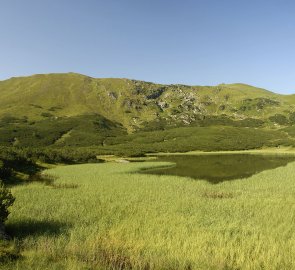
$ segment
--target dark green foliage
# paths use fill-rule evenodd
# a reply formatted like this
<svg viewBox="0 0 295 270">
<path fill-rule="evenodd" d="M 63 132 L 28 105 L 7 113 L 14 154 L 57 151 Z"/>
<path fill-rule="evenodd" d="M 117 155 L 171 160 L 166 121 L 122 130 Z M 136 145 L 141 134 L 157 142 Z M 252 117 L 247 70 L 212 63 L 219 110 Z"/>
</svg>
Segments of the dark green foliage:
<svg viewBox="0 0 295 270">
<path fill-rule="evenodd" d="M 12 166 L 18 167 L 27 162 L 34 162 L 39 161 L 49 163 L 74 163 L 97 162 L 96 155 L 112 154 L 130 156 L 141 156 L 146 153 L 151 152 L 182 152 L 196 150 L 210 151 L 225 150 L 240 150 L 260 148 L 264 146 L 275 147 L 281 145 L 294 145 L 293 140 L 289 139 L 284 132 L 273 130 L 265 130 L 257 127 L 264 123 L 255 119 L 246 119 L 239 121 L 235 121 L 224 118 L 223 120 L 219 119 L 208 119 L 206 123 L 212 122 L 216 125 L 212 126 L 179 127 L 165 126 L 164 122 L 162 130 L 144 131 L 140 130 L 132 134 L 127 134 L 124 132 L 118 133 L 117 136 L 107 136 L 108 133 L 106 128 L 105 138 L 102 132 L 88 134 L 87 128 L 78 130 L 71 130 L 70 137 L 66 137 L 58 143 L 51 144 L 36 148 L 39 145 L 31 138 L 31 147 L 3 147 L 0 151 L 0 158 Z M 104 126 L 105 122 L 94 121 L 89 124 L 95 130 L 95 126 Z M 231 126 L 217 125 L 218 120 L 233 124 Z M 13 160 L 13 166 L 9 160 Z"/>
<path fill-rule="evenodd" d="M 53 111 L 51 112 L 57 111 L 62 109 L 62 108 L 58 106 L 54 106 L 50 108 L 49 107 L 48 111 Z"/>
<path fill-rule="evenodd" d="M 272 122 L 276 123 L 280 125 L 287 125 L 288 123 L 288 119 L 286 118 L 287 117 L 281 114 L 276 114 L 274 115 L 269 117 L 269 120 Z"/>
<path fill-rule="evenodd" d="M 255 99 L 257 102 L 256 106 L 257 106 L 258 109 L 262 109 L 267 106 L 278 106 L 281 104 L 278 101 L 266 98 L 259 98 Z"/>
<path fill-rule="evenodd" d="M 34 167 L 36 162 L 39 161 L 49 163 L 77 163 L 98 162 L 96 156 L 100 153 L 105 153 L 97 149 L 85 148 L 80 147 L 74 148 L 75 147 L 52 148 L 48 147 L 40 148 L 26 148 L 4 147 L 0 147 L 0 159 L 2 160 L 0 164 L 0 171 L 1 169 L 1 164 L 5 169 L 10 168 L 16 170 L 26 169 L 27 173 L 29 171 L 28 167 Z M 33 169 L 32 173 L 36 172 Z"/>
<path fill-rule="evenodd" d="M 84 116 L 56 118 L 47 119 L 28 124 L 14 124 L 12 123 L 4 127 L 0 128 L 0 145 L 8 146 L 29 147 L 37 147 L 54 145 L 59 146 L 81 146 L 102 145 L 105 138 L 112 136 L 122 135 L 126 133 L 125 129 L 119 124 L 111 121 L 99 115 L 82 115 Z M 64 139 L 62 137 L 68 133 L 70 134 Z"/>
<path fill-rule="evenodd" d="M 244 127 L 260 127 L 264 125 L 265 123 L 263 120 L 259 119 L 249 118 L 244 119 L 239 121 L 235 121 L 235 126 Z"/>
<path fill-rule="evenodd" d="M 4 165 L 4 163 L 1 159 L 0 162 L 0 179 L 7 179 L 11 176 L 12 172 L 12 170 Z"/>
<path fill-rule="evenodd" d="M 5 127 L 6 125 L 13 124 L 18 124 L 27 123 L 27 118 L 26 116 L 19 118 L 11 116 L 5 116 L 0 119 L 0 127 Z"/>
<path fill-rule="evenodd" d="M 234 121 L 234 120 L 225 115 L 220 115 L 218 116 L 206 116 L 198 121 L 196 122 L 201 126 L 214 126 L 218 125 L 229 126 L 235 126 L 235 123 L 239 121 Z"/>
<path fill-rule="evenodd" d="M 226 106 L 224 105 L 220 105 L 219 108 L 221 111 L 225 110 Z"/>
<path fill-rule="evenodd" d="M 291 124 L 295 124 L 295 112 L 293 112 L 289 114 L 289 120 Z"/>
<path fill-rule="evenodd" d="M 36 177 L 39 179 L 40 172 L 45 168 L 38 164 L 42 163 L 63 164 L 92 163 L 105 162 L 102 160 L 97 159 L 97 153 L 105 154 L 109 154 L 102 151 L 98 151 L 98 149 L 84 148 L 69 148 L 65 147 L 61 148 L 26 148 L 4 147 L 0 147 L 0 176 L 5 184 L 10 186 L 25 183 L 29 181 L 36 181 Z"/>
<path fill-rule="evenodd" d="M 240 110 L 244 112 L 247 111 L 258 110 L 262 110 L 266 107 L 278 106 L 281 104 L 278 101 L 267 98 L 254 98 L 256 99 L 246 98 L 248 99 L 244 99 L 242 103 L 243 104 L 240 108 Z"/>
<path fill-rule="evenodd" d="M 72 164 L 77 163 L 98 162 L 95 151 L 91 151 L 90 149 L 78 148 L 58 148 L 54 149 L 48 148 L 44 148 L 42 149 L 36 149 L 30 150 L 34 159 L 37 160 L 48 163 L 63 163 Z"/>
<path fill-rule="evenodd" d="M 260 148 L 264 146 L 269 146 L 273 147 L 284 144 L 285 145 L 292 145 L 293 141 L 286 138 L 285 134 L 279 131 L 272 131 L 260 129 L 254 129 L 242 127 L 237 127 L 215 126 L 213 127 L 191 127 L 173 128 L 161 131 L 140 132 L 126 136 L 110 138 L 105 141 L 107 146 L 103 148 L 116 153 L 136 153 L 136 154 L 151 152 L 183 152 L 195 150 L 211 151 L 226 150 L 242 150 Z"/>
<path fill-rule="evenodd" d="M 22 164 L 25 162 L 31 162 L 40 161 L 50 163 L 74 163 L 97 162 L 96 155 L 112 154 L 130 156 L 141 156 L 146 153 L 151 152 L 182 152 L 196 150 L 210 151 L 225 150 L 240 150 L 260 148 L 264 146 L 292 145 L 293 141 L 287 138 L 283 132 L 271 130 L 254 129 L 242 127 L 213 126 L 211 127 L 191 127 L 171 128 L 163 130 L 149 131 L 140 131 L 133 134 L 110 137 L 106 137 L 104 141 L 104 145 L 89 147 L 48 147 L 36 148 L 32 147 L 28 148 L 5 148 L 1 149 L 0 159 L 5 160 L 14 160 L 14 164 Z"/>
<path fill-rule="evenodd" d="M 47 112 L 45 112 L 41 113 L 41 116 L 44 117 L 53 117 L 53 115 L 52 114 Z"/>
<path fill-rule="evenodd" d="M 0 222 L 2 223 L 6 221 L 9 214 L 9 207 L 14 203 L 15 199 L 12 195 L 9 189 L 5 188 L 3 184 L 1 182 L 0 185 Z"/>
<path fill-rule="evenodd" d="M 8 179 L 13 175 L 13 171 L 17 170 L 20 171 L 30 171 L 30 170 L 34 165 L 34 164 L 31 153 L 28 151 L 23 149 L 19 149 L 10 147 L 0 147 L 0 157 L 2 165 L 2 173 L 3 171 L 2 178 L 4 180 Z"/>
<path fill-rule="evenodd" d="M 147 99 L 156 99 L 161 96 L 164 92 L 165 91 L 165 87 L 160 87 L 159 89 L 155 89 L 152 93 L 147 96 Z"/>
</svg>

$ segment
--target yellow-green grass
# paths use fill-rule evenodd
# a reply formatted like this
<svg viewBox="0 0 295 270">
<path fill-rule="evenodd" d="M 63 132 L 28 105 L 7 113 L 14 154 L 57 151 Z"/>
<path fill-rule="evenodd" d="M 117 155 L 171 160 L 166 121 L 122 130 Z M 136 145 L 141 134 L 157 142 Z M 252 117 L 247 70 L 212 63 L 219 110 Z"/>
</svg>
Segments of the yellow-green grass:
<svg viewBox="0 0 295 270">
<path fill-rule="evenodd" d="M 16 200 L 7 224 L 8 230 L 15 235 L 17 243 L 21 249 L 21 258 L 8 264 L 2 264 L 2 269 L 106 269 L 120 269 L 131 267 L 135 269 L 295 269 L 295 162 L 283 167 L 263 172 L 246 179 L 225 182 L 215 185 L 206 182 L 171 176 L 158 176 L 133 173 L 142 168 L 166 165 L 162 163 L 149 162 L 147 163 L 128 163 L 124 164 L 114 163 L 61 166 L 44 172 L 57 177 L 55 188 L 36 183 L 17 186 L 12 189 Z"/>
</svg>

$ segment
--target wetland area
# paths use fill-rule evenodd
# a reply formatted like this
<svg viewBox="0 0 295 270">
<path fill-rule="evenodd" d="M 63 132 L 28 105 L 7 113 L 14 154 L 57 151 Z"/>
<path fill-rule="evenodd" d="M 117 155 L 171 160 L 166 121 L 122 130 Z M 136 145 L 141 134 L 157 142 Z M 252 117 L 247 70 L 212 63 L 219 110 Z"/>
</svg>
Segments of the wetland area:
<svg viewBox="0 0 295 270">
<path fill-rule="evenodd" d="M 273 169 L 278 167 L 285 166 L 290 162 L 295 161 L 295 156 L 286 154 L 246 154 L 242 153 L 234 154 L 217 154 L 186 155 L 163 155 L 157 156 L 157 161 L 162 162 L 166 162 L 173 163 L 169 166 L 166 166 L 154 169 L 148 169 L 141 171 L 144 173 L 158 175 L 170 175 L 188 177 L 195 179 L 199 179 L 206 180 L 212 183 L 219 183 L 219 182 L 237 179 L 246 178 L 265 170 Z"/>
</svg>

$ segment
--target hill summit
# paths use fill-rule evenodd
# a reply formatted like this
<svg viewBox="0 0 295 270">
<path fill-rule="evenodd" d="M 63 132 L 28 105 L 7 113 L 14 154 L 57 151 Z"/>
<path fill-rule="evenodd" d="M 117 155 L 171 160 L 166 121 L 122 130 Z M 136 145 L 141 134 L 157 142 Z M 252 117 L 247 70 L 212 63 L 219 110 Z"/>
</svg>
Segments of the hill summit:
<svg viewBox="0 0 295 270">
<path fill-rule="evenodd" d="M 21 77 L 13 78 L 0 82 L 0 144 L 11 146 L 30 146 L 34 141 L 33 146 L 92 145 L 102 145 L 106 143 L 105 138 L 123 136 L 133 133 L 159 131 L 178 128 L 224 126 L 267 129 L 280 129 L 292 126 L 295 121 L 295 100 L 294 95 L 281 95 L 259 88 L 244 84 L 222 84 L 215 86 L 192 86 L 177 84 L 167 85 L 135 80 L 111 78 L 96 78 L 74 73 L 65 74 L 40 74 L 27 77 Z"/>
<path fill-rule="evenodd" d="M 0 117 L 10 116 L 38 120 L 62 117 L 70 117 L 91 114 L 98 114 L 114 122 L 119 123 L 130 131 L 140 128 L 144 128 L 151 123 L 155 124 L 160 122 L 164 125 L 189 125 L 207 117 L 224 115 L 234 120 L 250 118 L 268 121 L 270 117 L 279 114 L 281 118 L 288 119 L 295 109 L 295 101 L 294 96 L 286 96 L 273 93 L 264 89 L 258 88 L 243 84 L 221 84 L 217 86 L 206 86 L 166 85 L 134 80 L 109 78 L 105 79 L 98 79 L 73 73 L 65 74 L 48 74 L 14 78 L 0 82 Z"/>
</svg>

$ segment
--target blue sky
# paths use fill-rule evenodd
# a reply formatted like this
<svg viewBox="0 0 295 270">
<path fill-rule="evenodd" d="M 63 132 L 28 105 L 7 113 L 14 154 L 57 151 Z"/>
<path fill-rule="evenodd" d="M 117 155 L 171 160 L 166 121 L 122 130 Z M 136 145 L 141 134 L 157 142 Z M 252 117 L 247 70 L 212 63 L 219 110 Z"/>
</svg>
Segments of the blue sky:
<svg viewBox="0 0 295 270">
<path fill-rule="evenodd" d="M 0 80 L 15 76 L 21 76 L 39 73 L 66 72 L 76 72 L 95 77 L 123 77 L 163 83 L 178 83 L 194 85 L 215 85 L 221 83 L 243 82 L 281 93 L 295 93 L 295 1 L 281 0 L 162 0 L 95 0 L 0 0 Z"/>
</svg>

